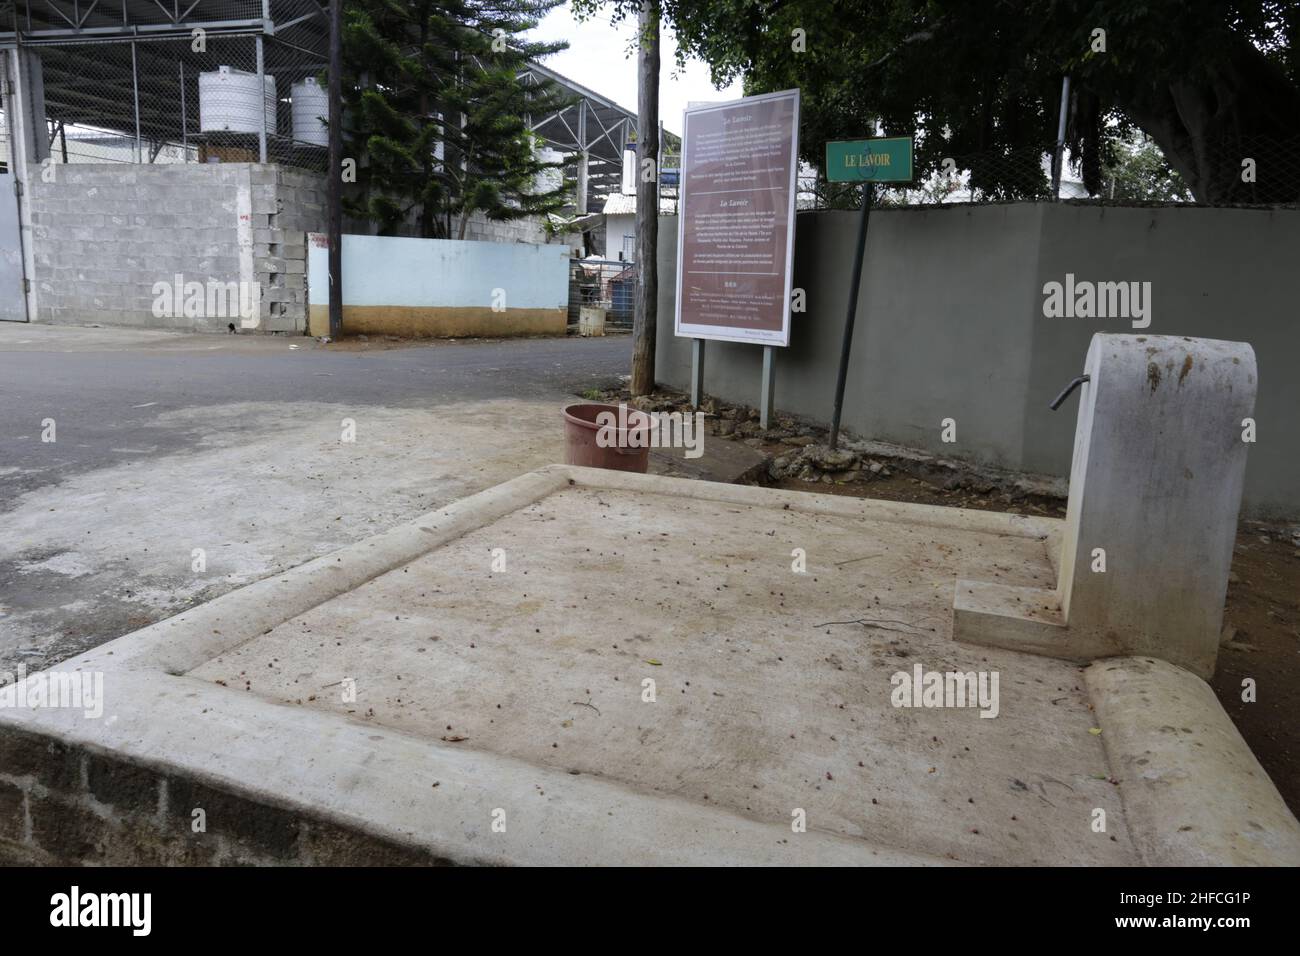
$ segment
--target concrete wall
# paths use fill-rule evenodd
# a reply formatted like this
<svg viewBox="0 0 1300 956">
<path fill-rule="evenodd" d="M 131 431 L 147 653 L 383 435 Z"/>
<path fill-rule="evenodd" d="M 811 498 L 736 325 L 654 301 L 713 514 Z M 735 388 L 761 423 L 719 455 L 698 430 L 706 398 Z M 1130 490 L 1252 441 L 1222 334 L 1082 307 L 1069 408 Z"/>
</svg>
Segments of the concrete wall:
<svg viewBox="0 0 1300 956">
<path fill-rule="evenodd" d="M 352 235 L 343 236 L 343 314 L 344 332 L 412 336 L 498 336 L 532 334 L 565 334 L 567 328 L 569 251 L 565 246 Z M 328 334 L 328 236 L 311 234 L 308 264 L 311 335 Z"/>
<path fill-rule="evenodd" d="M 631 261 L 635 259 L 635 242 L 636 236 L 635 215 L 611 215 L 605 216 L 605 257 L 613 261 L 624 260 Z M 630 238 L 631 252 L 627 252 Z M 674 227 L 677 220 L 673 219 Z"/>
<path fill-rule="evenodd" d="M 33 170 L 26 189 L 32 218 L 36 322 L 117 325 L 221 331 L 240 318 L 224 314 L 154 315 L 155 282 L 173 282 L 178 273 L 187 281 L 256 283 L 262 289 L 258 330 L 300 332 L 306 328 L 305 233 L 325 227 L 325 183 L 319 175 L 273 165 L 233 164 L 71 164 Z"/>
<path fill-rule="evenodd" d="M 1081 368 L 1093 332 L 1135 332 L 1129 319 L 1045 318 L 1042 285 L 1072 273 L 1080 280 L 1151 282 L 1151 334 L 1184 335 L 1249 342 L 1259 364 L 1258 442 L 1249 449 L 1244 511 L 1257 516 L 1300 517 L 1300 435 L 1291 420 L 1300 404 L 1300 379 L 1293 367 L 1300 354 L 1300 328 L 1292 277 L 1300 244 L 1300 211 L 1162 207 L 1130 208 L 1028 203 L 873 211 L 842 422 L 851 432 L 1010 468 L 1063 476 L 1069 472 L 1077 401 L 1051 413 L 1046 405 Z M 817 212 L 797 216 L 794 285 L 807 291 L 807 312 L 793 316 L 791 346 L 777 355 L 776 408 L 825 422 L 830 418 L 857 221 L 857 213 Z M 661 220 L 657 377 L 668 385 L 687 387 L 690 367 L 690 340 L 673 337 L 677 219 Z M 758 404 L 761 347 L 710 341 L 706 347 L 706 392 L 726 399 Z M 956 419 L 956 443 L 941 442 L 941 420 Z"/>
</svg>

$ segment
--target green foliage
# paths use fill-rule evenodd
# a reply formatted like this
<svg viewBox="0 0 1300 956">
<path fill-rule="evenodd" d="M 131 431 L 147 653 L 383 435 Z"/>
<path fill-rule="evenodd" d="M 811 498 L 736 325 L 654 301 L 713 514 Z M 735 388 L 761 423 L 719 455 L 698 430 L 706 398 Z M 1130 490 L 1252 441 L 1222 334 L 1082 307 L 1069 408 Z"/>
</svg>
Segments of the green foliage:
<svg viewBox="0 0 1300 956">
<path fill-rule="evenodd" d="M 1105 198 L 1119 202 L 1192 202 L 1192 194 L 1180 175 L 1170 168 L 1158 146 L 1148 137 L 1138 134 L 1129 141 L 1118 143 L 1112 154 L 1103 165 L 1103 177 L 1102 194 Z"/>
<path fill-rule="evenodd" d="M 1074 94 L 1067 140 L 1089 190 L 1100 193 L 1104 159 L 1135 125 L 1151 135 L 1199 198 L 1209 201 L 1295 201 L 1300 193 L 1300 144 L 1294 121 L 1300 114 L 1300 71 L 1295 42 L 1300 31 L 1300 5 L 1286 0 L 748 0 L 663 0 L 664 16 L 677 33 L 680 57 L 695 56 L 709 63 L 716 85 L 742 78 L 747 94 L 801 88 L 803 159 L 819 166 L 825 141 L 869 135 L 878 127 L 886 136 L 916 132 L 918 182 L 940 168 L 945 157 L 966 157 L 973 189 L 999 198 L 1035 198 L 1047 194 L 1047 180 L 1037 159 L 1055 142 L 1062 75 L 1072 76 Z M 1278 160 L 1262 164 L 1259 183 L 1241 182 L 1241 158 L 1261 153 Z M 1104 30 L 1105 51 L 1097 50 L 1097 30 Z"/>
<path fill-rule="evenodd" d="M 376 223 L 381 234 L 393 234 L 407 226 L 422 237 L 462 238 L 469 217 L 475 210 L 500 220 L 540 215 L 562 208 L 572 196 L 569 183 L 545 188 L 545 174 L 564 165 L 540 160 L 528 120 L 563 107 L 568 102 L 552 83 L 526 84 L 517 77 L 526 62 L 562 49 L 565 45 L 529 43 L 520 36 L 563 0 L 352 0 L 345 9 L 344 43 L 345 154 L 358 160 L 357 183 L 344 198 L 348 214 Z"/>
</svg>

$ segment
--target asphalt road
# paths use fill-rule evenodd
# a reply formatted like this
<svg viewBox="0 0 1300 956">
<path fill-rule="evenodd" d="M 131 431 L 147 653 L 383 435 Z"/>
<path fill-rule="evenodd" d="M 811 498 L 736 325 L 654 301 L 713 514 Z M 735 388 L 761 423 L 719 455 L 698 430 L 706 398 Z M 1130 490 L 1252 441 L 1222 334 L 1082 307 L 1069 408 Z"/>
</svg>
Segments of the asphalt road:
<svg viewBox="0 0 1300 956">
<path fill-rule="evenodd" d="M 196 433 L 157 426 L 159 414 L 172 410 L 248 402 L 319 402 L 426 409 L 443 403 L 504 398 L 550 399 L 595 385 L 606 385 L 629 369 L 631 337 L 443 341 L 394 347 L 386 343 L 322 346 L 309 338 L 195 335 L 53 328 L 0 322 L 0 514 L 17 495 L 80 472 L 139 459 L 142 446 L 157 455 L 181 450 L 196 441 Z M 42 420 L 54 419 L 59 440 L 54 447 L 41 442 Z"/>
</svg>

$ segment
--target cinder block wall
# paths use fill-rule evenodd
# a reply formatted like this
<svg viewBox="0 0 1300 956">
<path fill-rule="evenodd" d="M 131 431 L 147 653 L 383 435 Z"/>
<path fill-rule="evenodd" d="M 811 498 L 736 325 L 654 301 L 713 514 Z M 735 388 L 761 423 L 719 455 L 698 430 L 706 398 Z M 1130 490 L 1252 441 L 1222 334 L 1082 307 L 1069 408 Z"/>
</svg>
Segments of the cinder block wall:
<svg viewBox="0 0 1300 956">
<path fill-rule="evenodd" d="M 252 166 L 254 187 L 254 260 L 263 289 L 264 327 L 271 331 L 307 331 L 306 234 L 327 229 L 326 184 L 323 176 L 298 169 L 274 165 Z M 267 225 L 261 226 L 262 215 L 259 211 L 258 189 L 264 190 L 261 201 L 266 207 Z"/>
<path fill-rule="evenodd" d="M 465 239 L 470 240 L 499 242 L 518 242 L 538 244 L 547 244 L 553 241 L 544 228 L 544 220 L 539 217 L 517 220 L 493 221 L 480 212 L 471 213 L 466 230 Z"/>
<path fill-rule="evenodd" d="M 168 775 L 108 753 L 72 745 L 11 727 L 0 728 L 0 865 L 36 865 L 282 865 L 434 865 L 448 862 L 415 847 L 400 846 L 366 832 L 363 823 L 330 819 L 319 811 L 271 804 L 231 788 L 188 777 Z"/>
<path fill-rule="evenodd" d="M 154 315 L 155 283 L 183 281 L 256 282 L 261 284 L 261 314 L 257 331 L 303 332 L 306 328 L 305 233 L 325 228 L 324 177 L 299 170 L 260 164 L 74 164 L 49 167 L 32 175 L 27 191 L 32 215 L 36 297 L 36 321 L 221 331 L 238 318 L 225 315 Z"/>
</svg>

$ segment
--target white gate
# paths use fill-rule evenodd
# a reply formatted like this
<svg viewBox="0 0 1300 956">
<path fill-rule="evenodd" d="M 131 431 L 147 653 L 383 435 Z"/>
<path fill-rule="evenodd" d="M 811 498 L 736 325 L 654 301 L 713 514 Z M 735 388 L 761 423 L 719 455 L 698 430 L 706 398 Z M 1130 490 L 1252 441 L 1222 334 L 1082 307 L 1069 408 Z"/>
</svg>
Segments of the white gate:
<svg viewBox="0 0 1300 956">
<path fill-rule="evenodd" d="M 27 321 L 22 249 L 19 222 L 18 199 L 15 189 L 15 179 L 9 164 L 0 161 L 4 168 L 0 172 L 0 321 Z"/>
</svg>

